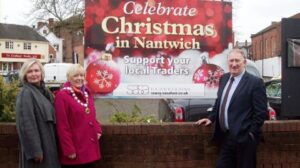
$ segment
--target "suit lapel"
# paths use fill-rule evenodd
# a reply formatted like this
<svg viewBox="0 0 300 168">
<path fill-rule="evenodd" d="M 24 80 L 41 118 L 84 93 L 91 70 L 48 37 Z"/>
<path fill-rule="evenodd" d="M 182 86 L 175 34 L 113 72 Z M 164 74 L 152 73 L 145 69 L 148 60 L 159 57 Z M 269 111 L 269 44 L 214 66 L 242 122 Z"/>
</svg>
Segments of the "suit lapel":
<svg viewBox="0 0 300 168">
<path fill-rule="evenodd" d="M 229 108 L 232 103 L 236 98 L 239 92 L 240 94 L 243 88 L 246 84 L 248 80 L 248 74 L 246 71 L 245 73 L 242 77 L 242 78 L 239 83 L 232 96 L 230 101 L 229 106 Z"/>
</svg>

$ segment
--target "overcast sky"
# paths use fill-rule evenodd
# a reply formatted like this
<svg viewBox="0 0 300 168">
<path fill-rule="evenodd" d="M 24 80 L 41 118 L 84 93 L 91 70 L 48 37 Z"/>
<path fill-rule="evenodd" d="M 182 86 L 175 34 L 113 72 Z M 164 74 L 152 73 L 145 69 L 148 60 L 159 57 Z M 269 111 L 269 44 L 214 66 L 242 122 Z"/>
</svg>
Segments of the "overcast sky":
<svg viewBox="0 0 300 168">
<path fill-rule="evenodd" d="M 235 40 L 241 41 L 250 40 L 250 36 L 270 25 L 272 21 L 279 21 L 283 18 L 289 17 L 295 14 L 300 12 L 300 0 L 232 0 L 234 8 L 233 11 L 233 27 L 235 34 Z M 32 26 L 32 20 L 29 16 L 30 9 L 32 5 L 32 0 L 0 0 L 0 23 L 9 23 L 25 25 Z"/>
<path fill-rule="evenodd" d="M 281 21 L 281 18 L 286 18 L 294 15 L 295 14 L 300 13 L 300 0 L 234 0 L 237 2 L 232 4 L 234 5 L 233 13 L 233 27 L 235 34 L 236 40 L 243 41 L 247 39 L 250 40 L 250 35 L 256 33 L 270 25 L 272 21 Z"/>
</svg>

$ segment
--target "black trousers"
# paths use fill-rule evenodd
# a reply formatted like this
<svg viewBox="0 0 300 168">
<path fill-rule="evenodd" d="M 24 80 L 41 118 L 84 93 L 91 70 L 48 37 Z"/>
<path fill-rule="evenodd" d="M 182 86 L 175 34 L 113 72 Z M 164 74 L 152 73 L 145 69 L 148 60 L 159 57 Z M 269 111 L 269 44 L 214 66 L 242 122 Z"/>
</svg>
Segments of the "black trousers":
<svg viewBox="0 0 300 168">
<path fill-rule="evenodd" d="M 220 149 L 219 155 L 217 161 L 216 167 L 219 168 L 255 168 L 256 166 L 256 155 L 258 143 L 258 139 L 253 139 L 249 134 L 249 136 L 247 141 L 242 143 L 238 143 L 234 138 L 233 136 L 228 133 L 227 133 L 224 138 L 221 144 Z"/>
<path fill-rule="evenodd" d="M 74 165 L 62 165 L 62 168 L 93 168 L 96 166 L 92 163 L 90 163 L 88 164 Z"/>
</svg>

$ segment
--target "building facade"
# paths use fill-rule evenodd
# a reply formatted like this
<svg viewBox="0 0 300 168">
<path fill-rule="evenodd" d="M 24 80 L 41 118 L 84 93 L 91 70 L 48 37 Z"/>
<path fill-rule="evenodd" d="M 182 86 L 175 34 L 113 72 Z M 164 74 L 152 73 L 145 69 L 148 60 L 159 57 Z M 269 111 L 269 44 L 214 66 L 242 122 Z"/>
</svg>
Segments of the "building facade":
<svg viewBox="0 0 300 168">
<path fill-rule="evenodd" d="M 84 58 L 84 43 L 83 24 L 83 20 L 81 17 L 77 16 L 73 16 L 59 23 L 55 23 L 53 30 L 53 31 L 56 35 L 56 36 L 64 39 L 63 44 L 63 62 L 70 63 L 79 63 L 83 66 Z"/>
<path fill-rule="evenodd" d="M 258 67 L 263 77 L 268 78 L 279 76 L 281 76 L 281 51 L 282 53 L 281 47 L 282 49 L 281 42 L 281 22 L 272 22 L 271 25 L 262 30 L 255 34 L 251 35 L 252 45 L 252 54 L 251 59 L 254 60 Z M 290 17 L 291 18 L 300 18 L 300 13 Z"/>
<path fill-rule="evenodd" d="M 25 61 L 29 59 L 35 58 L 39 60 L 43 63 L 49 62 L 49 42 L 45 38 L 40 35 L 33 29 L 27 26 L 0 23 L 0 75 L 6 75 L 12 73 L 18 72 Z"/>
<path fill-rule="evenodd" d="M 260 60 L 273 57 L 280 56 L 281 48 L 281 43 L 280 45 L 281 39 L 281 26 L 280 22 L 272 22 L 272 24 L 268 27 L 257 33 L 251 36 L 252 40 L 252 52 L 253 54 L 252 59 L 255 60 Z"/>
<path fill-rule="evenodd" d="M 56 55 L 55 62 L 74 63 L 79 63 L 83 65 L 84 59 L 84 45 L 83 40 L 84 42 L 83 27 L 83 19 L 79 16 L 73 16 L 65 20 L 57 22 L 52 18 L 48 19 L 48 22 L 38 22 L 36 30 L 50 42 L 53 47 L 56 51 Z"/>
<path fill-rule="evenodd" d="M 63 62 L 63 38 L 60 38 L 55 35 L 50 29 L 51 28 L 54 26 L 50 24 L 54 22 L 50 20 L 52 19 L 49 19 L 49 24 L 43 24 L 40 22 L 39 22 L 37 27 L 37 31 L 40 35 L 44 37 L 49 41 L 51 46 L 54 50 L 55 52 L 54 54 L 50 54 L 49 56 L 51 60 L 50 62 L 54 62 L 61 63 Z M 51 50 L 50 51 L 51 53 Z"/>
</svg>

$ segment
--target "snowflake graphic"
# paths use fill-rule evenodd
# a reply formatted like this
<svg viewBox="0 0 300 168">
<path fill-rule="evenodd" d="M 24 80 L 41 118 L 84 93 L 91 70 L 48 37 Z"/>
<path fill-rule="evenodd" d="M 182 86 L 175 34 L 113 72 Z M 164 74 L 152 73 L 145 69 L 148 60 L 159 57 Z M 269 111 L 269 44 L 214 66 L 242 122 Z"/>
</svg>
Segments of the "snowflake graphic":
<svg viewBox="0 0 300 168">
<path fill-rule="evenodd" d="M 223 74 L 223 70 L 222 69 L 218 67 L 215 71 L 210 70 L 208 71 L 208 75 L 209 76 L 205 77 L 205 85 L 209 87 L 217 87 L 219 83 L 219 79 L 222 74 Z"/>
<path fill-rule="evenodd" d="M 94 82 L 96 84 L 97 84 L 101 81 L 99 79 L 95 79 Z"/>
<path fill-rule="evenodd" d="M 203 71 L 204 73 L 203 69 L 199 69 L 199 71 L 198 69 L 194 75 L 194 80 L 198 80 L 197 81 L 201 80 L 201 79 L 203 76 Z"/>
<path fill-rule="evenodd" d="M 219 66 L 216 71 L 215 70 L 216 75 L 221 76 L 224 74 L 223 68 L 222 70 Z"/>
<path fill-rule="evenodd" d="M 106 70 L 98 70 L 96 73 L 96 77 L 94 81 L 93 81 L 96 85 L 97 83 L 100 89 L 101 87 L 101 89 L 105 87 L 109 88 L 112 87 L 112 82 L 110 81 L 113 77 L 113 74 L 110 73 Z"/>
</svg>

